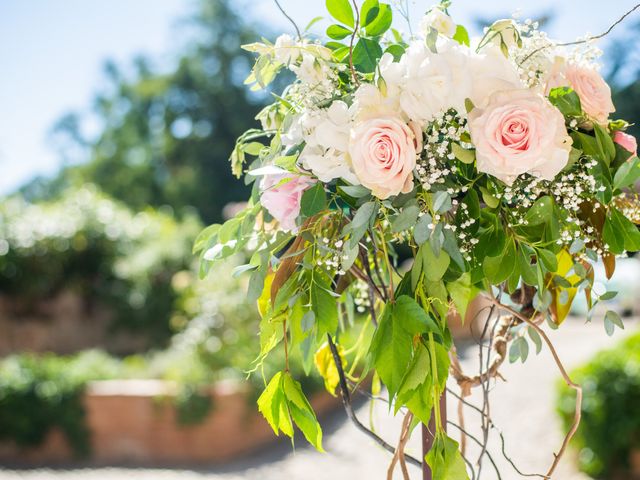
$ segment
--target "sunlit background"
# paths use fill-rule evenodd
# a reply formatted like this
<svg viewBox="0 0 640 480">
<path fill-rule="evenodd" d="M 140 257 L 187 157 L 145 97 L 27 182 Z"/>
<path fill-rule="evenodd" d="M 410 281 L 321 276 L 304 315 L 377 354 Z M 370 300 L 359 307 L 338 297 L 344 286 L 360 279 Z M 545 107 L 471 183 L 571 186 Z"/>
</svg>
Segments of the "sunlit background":
<svg viewBox="0 0 640 480">
<path fill-rule="evenodd" d="M 203 226 L 224 219 L 248 194 L 243 184 L 230 175 L 227 159 L 237 136 L 255 123 L 253 117 L 269 97 L 248 92 L 243 83 L 253 60 L 239 45 L 294 30 L 271 0 L 113 0 L 105 2 L 78 0 L 4 0 L 0 2 L 0 96 L 3 114 L 0 120 L 0 357 L 0 478 L 123 478 L 124 474 L 146 479 L 144 470 L 83 470 L 88 465 L 123 465 L 205 467 L 210 479 L 277 478 L 285 470 L 293 479 L 345 478 L 368 458 L 360 451 L 339 460 L 302 454 L 292 458 L 290 448 L 273 451 L 270 433 L 252 411 L 260 374 L 245 378 L 259 349 L 256 309 L 245 298 L 246 278 L 231 273 L 240 260 L 219 268 L 203 281 L 198 281 L 198 266 L 191 254 L 192 241 Z M 564 41 L 606 31 L 635 1 L 539 0 L 520 4 L 519 17 L 539 20 L 551 37 Z M 602 40 L 603 72 L 612 86 L 620 116 L 633 121 L 640 118 L 640 13 L 635 13 Z M 513 15 L 517 2 L 504 0 L 454 1 L 450 14 L 477 36 L 496 18 Z M 589 359 L 596 349 L 613 345 L 600 324 L 563 336 L 573 367 Z M 640 269 L 635 258 L 619 266 L 617 309 L 629 315 L 636 315 Z M 576 472 L 579 467 L 591 476 L 609 475 L 601 460 L 607 455 L 582 444 L 566 468 L 564 480 L 592 478 Z M 622 421 L 631 440 L 615 468 L 640 469 L 640 413 Z M 284 10 L 302 27 L 325 11 L 322 0 L 281 0 Z M 341 450 L 345 438 L 360 441 L 338 413 L 329 416 L 335 451 Z M 617 384 L 625 399 L 639 399 L 640 372 L 627 373 Z M 553 378 L 549 378 L 539 421 L 560 423 L 554 415 Z M 412 1 L 413 26 L 396 19 L 395 27 L 408 33 L 431 3 Z M 331 413 L 339 404 L 318 394 L 319 409 Z M 320 36 L 329 21 L 323 20 L 311 29 Z M 320 393 L 322 383 L 311 377 L 308 387 Z M 539 469 L 536 459 L 523 456 L 523 462 Z M 248 452 L 259 452 L 257 461 L 247 461 Z M 48 467 L 73 465 L 67 470 L 48 471 Z M 367 456 L 384 456 L 370 445 Z M 638 326 L 631 319 L 625 336 Z M 638 341 L 629 348 L 637 356 Z M 551 368 L 534 364 L 520 368 Z"/>
</svg>

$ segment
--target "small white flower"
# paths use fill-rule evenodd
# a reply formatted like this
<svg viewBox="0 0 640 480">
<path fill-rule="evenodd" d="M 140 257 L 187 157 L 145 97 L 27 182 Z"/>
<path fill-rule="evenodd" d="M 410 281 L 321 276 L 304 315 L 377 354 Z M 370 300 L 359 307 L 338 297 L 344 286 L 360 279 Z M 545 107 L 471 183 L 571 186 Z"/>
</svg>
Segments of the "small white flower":
<svg viewBox="0 0 640 480">
<path fill-rule="evenodd" d="M 274 55 L 277 61 L 287 66 L 298 59 L 300 55 L 300 50 L 299 46 L 291 36 L 287 34 L 281 34 L 276 40 L 274 47 Z"/>
</svg>

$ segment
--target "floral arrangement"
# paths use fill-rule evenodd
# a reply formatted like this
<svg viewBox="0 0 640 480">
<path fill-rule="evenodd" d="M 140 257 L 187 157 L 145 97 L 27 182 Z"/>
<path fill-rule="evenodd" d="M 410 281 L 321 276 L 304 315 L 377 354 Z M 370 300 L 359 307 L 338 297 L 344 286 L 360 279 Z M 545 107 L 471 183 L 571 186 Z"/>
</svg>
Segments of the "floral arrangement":
<svg viewBox="0 0 640 480">
<path fill-rule="evenodd" d="M 488 27 L 482 37 L 475 40 L 449 16 L 449 0 L 432 7 L 420 22 L 420 32 L 407 38 L 392 27 L 393 6 L 375 1 L 326 0 L 326 6 L 335 23 L 327 27 L 328 42 L 312 41 L 296 27 L 297 38 L 282 34 L 274 44 L 264 41 L 243 47 L 259 55 L 247 82 L 254 89 L 265 89 L 283 69 L 294 73 L 296 79 L 257 116 L 263 128 L 246 131 L 239 139 L 231 156 L 232 170 L 254 188 L 245 209 L 222 225 L 211 225 L 199 236 L 194 250 L 201 254 L 203 276 L 212 263 L 241 251 L 250 252 L 250 261 L 235 272 L 250 272 L 248 297 L 257 300 L 262 319 L 260 326 L 261 350 L 254 369 L 275 349 L 285 350 L 283 369 L 267 381 L 257 405 L 276 433 L 292 436 L 296 425 L 315 448 L 322 450 L 322 429 L 298 382 L 290 373 L 289 361 L 300 362 L 308 373 L 315 364 L 333 394 L 338 387 L 348 409 L 351 391 L 370 375 L 375 394 L 384 383 L 393 412 L 407 411 L 397 448 L 372 435 L 395 456 L 388 477 L 399 463 L 407 479 L 403 448 L 412 429 L 420 423 L 432 425 L 433 444 L 425 459 L 435 479 L 466 479 L 473 467 L 464 459 L 457 442 L 447 435 L 439 406 L 450 370 L 467 396 L 469 388 L 495 379 L 508 342 L 511 360 L 526 359 L 531 341 L 539 350 L 544 343 L 557 355 L 543 328 L 557 328 L 564 320 L 576 294 L 586 295 L 592 317 L 597 304 L 615 296 L 615 292 L 595 292 L 592 263 L 603 260 L 609 276 L 614 273 L 616 256 L 640 249 L 640 214 L 632 187 L 640 175 L 635 139 L 624 132 L 628 123 L 615 119 L 611 91 L 598 70 L 598 51 L 588 39 L 566 48 L 553 41 L 532 21 L 500 20 Z M 506 314 L 491 328 L 495 360 L 480 377 L 466 377 L 459 368 L 447 319 L 456 311 L 463 319 L 469 304 L 479 293 L 485 296 L 493 312 Z M 564 373 L 567 383 L 578 392 L 575 422 L 546 477 L 550 477 L 579 420 L 581 391 Z M 341 345 L 341 331 L 350 327 L 362 330 L 357 342 Z M 623 325 L 615 312 L 607 312 L 603 320 L 608 333 Z"/>
</svg>

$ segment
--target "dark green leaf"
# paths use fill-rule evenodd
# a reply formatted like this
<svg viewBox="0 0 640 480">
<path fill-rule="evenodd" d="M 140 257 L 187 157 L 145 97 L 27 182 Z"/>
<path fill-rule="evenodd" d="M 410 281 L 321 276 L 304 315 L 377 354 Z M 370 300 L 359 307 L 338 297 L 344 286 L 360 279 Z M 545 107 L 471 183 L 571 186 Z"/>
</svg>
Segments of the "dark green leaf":
<svg viewBox="0 0 640 480">
<path fill-rule="evenodd" d="M 378 42 L 365 38 L 360 38 L 353 50 L 353 62 L 356 69 L 363 73 L 370 73 L 374 72 L 377 65 L 377 63 L 383 52 Z"/>
<path fill-rule="evenodd" d="M 613 185 L 615 189 L 622 189 L 635 183 L 640 177 L 640 158 L 634 155 L 634 157 L 623 163 L 616 172 L 613 181 Z"/>
<path fill-rule="evenodd" d="M 553 201 L 550 196 L 545 196 L 538 199 L 526 213 L 525 218 L 527 220 L 528 224 L 532 226 L 547 222 L 553 213 Z"/>
<path fill-rule="evenodd" d="M 508 279 L 514 270 L 516 261 L 516 252 L 514 243 L 512 239 L 508 239 L 501 255 L 490 257 L 486 257 L 484 261 L 483 268 L 485 274 L 488 280 L 494 285 L 498 285 Z"/>
<path fill-rule="evenodd" d="M 392 12 L 391 7 L 387 4 L 379 4 L 378 12 L 375 18 L 369 23 L 364 27 L 365 31 L 368 36 L 375 37 L 384 34 L 390 27 L 392 23 Z"/>
<path fill-rule="evenodd" d="M 318 182 L 312 187 L 305 191 L 302 196 L 300 205 L 301 209 L 301 213 L 305 216 L 310 217 L 327 208 L 327 200 L 325 191 L 322 183 Z"/>
</svg>

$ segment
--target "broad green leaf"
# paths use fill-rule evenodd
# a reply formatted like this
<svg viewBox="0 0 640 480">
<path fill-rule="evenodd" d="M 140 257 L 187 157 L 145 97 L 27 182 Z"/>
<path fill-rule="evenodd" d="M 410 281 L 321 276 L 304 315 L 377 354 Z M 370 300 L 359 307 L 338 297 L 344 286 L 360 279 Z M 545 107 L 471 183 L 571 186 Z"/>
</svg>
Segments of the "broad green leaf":
<svg viewBox="0 0 640 480">
<path fill-rule="evenodd" d="M 382 49 L 377 41 L 366 38 L 360 38 L 355 46 L 353 50 L 353 64 L 357 70 L 363 73 L 370 73 L 374 72 L 379 59 L 382 55 Z"/>
<path fill-rule="evenodd" d="M 432 282 L 440 280 L 444 275 L 450 263 L 450 257 L 446 252 L 441 251 L 438 256 L 435 255 L 432 248 L 425 244 L 421 248 L 423 251 L 422 255 L 423 263 L 423 269 L 426 279 Z"/>
<path fill-rule="evenodd" d="M 452 152 L 458 160 L 459 160 L 463 163 L 468 164 L 473 164 L 476 158 L 474 150 L 468 150 L 462 147 L 456 143 L 451 143 Z"/>
<path fill-rule="evenodd" d="M 325 191 L 322 183 L 318 181 L 315 185 L 304 192 L 301 199 L 300 208 L 301 213 L 305 216 L 310 217 L 327 208 L 327 200 Z"/>
<path fill-rule="evenodd" d="M 394 321 L 405 329 L 408 334 L 412 336 L 418 334 L 429 332 L 441 333 L 441 330 L 434 320 L 413 298 L 407 295 L 402 295 L 396 299 L 396 303 L 393 310 L 393 317 Z"/>
<path fill-rule="evenodd" d="M 564 116 L 574 117 L 578 117 L 582 115 L 582 111 L 580 99 L 576 92 L 568 87 L 558 87 L 551 90 L 549 94 L 549 100 L 554 105 L 562 112 Z"/>
<path fill-rule="evenodd" d="M 418 219 L 413 231 L 414 235 L 414 239 L 419 247 L 420 246 L 427 241 L 428 241 L 431 234 L 432 217 L 428 214 L 424 214 Z"/>
<path fill-rule="evenodd" d="M 553 201 L 550 196 L 545 196 L 537 200 L 526 213 L 525 218 L 530 226 L 534 226 L 548 221 L 553 213 Z"/>
<path fill-rule="evenodd" d="M 440 213 L 444 213 L 452 208 L 452 200 L 450 195 L 445 191 L 438 191 L 433 194 L 433 208 L 435 212 Z"/>
<path fill-rule="evenodd" d="M 640 250 L 640 233 L 635 225 L 620 212 L 612 207 L 605 220 L 603 231 L 603 239 L 608 245 L 611 252 L 618 255 L 624 251 L 634 252 Z"/>
<path fill-rule="evenodd" d="M 471 285 L 471 275 L 468 273 L 464 273 L 455 281 L 446 283 L 446 287 L 457 310 L 460 315 L 463 322 L 464 322 L 468 305 L 477 295 L 479 291 L 477 288 Z"/>
<path fill-rule="evenodd" d="M 360 14 L 360 21 L 361 27 L 365 27 L 371 23 L 379 14 L 379 0 L 365 0 L 361 7 Z"/>
<path fill-rule="evenodd" d="M 596 139 L 598 143 L 603 154 L 602 160 L 609 166 L 611 162 L 616 158 L 616 152 L 615 145 L 610 135 L 605 128 L 600 125 L 596 123 L 594 126 L 594 130 L 596 135 Z"/>
<path fill-rule="evenodd" d="M 318 337 L 325 337 L 327 333 L 334 334 L 338 326 L 338 313 L 336 300 L 329 292 L 329 282 L 320 273 L 316 271 L 313 276 L 313 281 L 310 282 L 310 297 L 311 307 L 315 315 L 318 332 Z"/>
<path fill-rule="evenodd" d="M 377 14 L 374 19 L 364 26 L 367 36 L 376 37 L 382 35 L 389 29 L 392 23 L 392 8 L 387 4 L 379 4 Z"/>
<path fill-rule="evenodd" d="M 495 208 L 499 205 L 500 201 L 486 188 L 481 186 L 480 188 L 482 195 L 483 200 L 486 205 L 490 208 Z"/>
<path fill-rule="evenodd" d="M 487 279 L 494 285 L 498 285 L 508 279 L 514 270 L 516 262 L 516 252 L 514 242 L 512 239 L 508 239 L 501 255 L 484 258 L 483 269 Z"/>
<path fill-rule="evenodd" d="M 293 428 L 287 406 L 286 398 L 284 393 L 283 378 L 282 372 L 278 372 L 273 377 L 257 401 L 259 410 L 277 435 L 281 431 L 288 436 L 293 436 Z"/>
<path fill-rule="evenodd" d="M 613 335 L 616 326 L 621 329 L 624 329 L 624 325 L 620 317 L 617 312 L 610 310 L 606 312 L 604 320 L 605 330 L 609 336 Z"/>
<path fill-rule="evenodd" d="M 622 189 L 635 183 L 640 177 L 640 158 L 634 156 L 622 164 L 616 172 L 614 178 L 613 183 L 614 189 Z"/>
<path fill-rule="evenodd" d="M 335 40 L 341 40 L 352 34 L 352 31 L 341 25 L 335 24 L 329 26 L 326 31 L 327 36 Z"/>
<path fill-rule="evenodd" d="M 552 252 L 548 250 L 544 249 L 539 249 L 537 252 L 537 257 L 541 262 L 548 272 L 553 273 L 557 271 L 558 267 L 558 263 L 556 255 Z"/>
<path fill-rule="evenodd" d="M 389 397 L 393 398 L 398 390 L 409 364 L 411 356 L 413 336 L 397 321 L 393 312 L 394 304 L 387 304 L 381 317 L 370 346 L 370 353 L 372 362 L 377 372 L 389 391 Z"/>
<path fill-rule="evenodd" d="M 431 470 L 432 474 L 434 480 L 469 480 L 465 464 L 459 449 L 458 443 L 443 433 L 439 433 L 436 437 L 435 441 L 431 449 L 427 454 L 425 459 Z"/>
<path fill-rule="evenodd" d="M 399 215 L 394 219 L 391 226 L 393 232 L 401 232 L 407 230 L 415 225 L 419 215 L 420 211 L 419 207 L 416 205 L 409 205 L 401 211 Z"/>
<path fill-rule="evenodd" d="M 326 0 L 326 7 L 331 16 L 340 22 L 352 28 L 354 27 L 354 15 L 353 10 L 351 4 L 349 0 Z"/>
<path fill-rule="evenodd" d="M 322 445 L 322 430 L 314 412 L 310 404 L 302 391 L 300 383 L 296 381 L 286 372 L 283 377 L 283 389 L 287 400 L 287 404 L 290 414 L 294 421 L 309 443 L 313 445 L 319 452 L 324 452 Z"/>
</svg>

